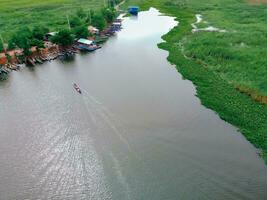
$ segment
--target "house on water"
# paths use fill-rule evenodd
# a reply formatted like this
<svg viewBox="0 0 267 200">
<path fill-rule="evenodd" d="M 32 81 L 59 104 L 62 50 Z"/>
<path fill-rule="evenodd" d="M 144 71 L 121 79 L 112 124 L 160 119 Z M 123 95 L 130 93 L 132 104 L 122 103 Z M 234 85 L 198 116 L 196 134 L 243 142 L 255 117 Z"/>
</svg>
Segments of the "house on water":
<svg viewBox="0 0 267 200">
<path fill-rule="evenodd" d="M 139 9 L 140 8 L 136 6 L 132 6 L 128 8 L 128 12 L 133 15 L 138 15 Z"/>
<path fill-rule="evenodd" d="M 86 39 L 82 38 L 78 40 L 77 43 L 76 48 L 83 51 L 93 51 L 101 47 L 99 47 L 99 46 L 94 43 L 96 42 Z"/>
</svg>

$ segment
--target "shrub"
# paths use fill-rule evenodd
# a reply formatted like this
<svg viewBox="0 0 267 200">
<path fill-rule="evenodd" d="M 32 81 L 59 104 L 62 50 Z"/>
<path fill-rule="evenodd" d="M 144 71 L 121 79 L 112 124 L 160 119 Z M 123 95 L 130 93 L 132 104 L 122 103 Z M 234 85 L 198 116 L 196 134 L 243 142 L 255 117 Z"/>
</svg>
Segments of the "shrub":
<svg viewBox="0 0 267 200">
<path fill-rule="evenodd" d="M 60 31 L 57 34 L 51 38 L 51 40 L 52 42 L 62 46 L 66 46 L 70 45 L 74 42 L 74 38 L 69 30 L 65 29 L 64 29 Z"/>
<path fill-rule="evenodd" d="M 82 26 L 75 27 L 72 31 L 76 38 L 87 38 L 89 35 L 89 33 L 86 25 L 82 25 Z"/>
</svg>

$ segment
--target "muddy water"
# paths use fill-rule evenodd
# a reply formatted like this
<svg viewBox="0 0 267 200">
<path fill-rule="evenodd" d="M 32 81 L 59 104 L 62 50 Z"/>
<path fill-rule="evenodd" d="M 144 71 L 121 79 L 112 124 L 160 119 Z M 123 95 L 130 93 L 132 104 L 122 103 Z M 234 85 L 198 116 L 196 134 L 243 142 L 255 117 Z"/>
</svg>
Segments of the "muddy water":
<svg viewBox="0 0 267 200">
<path fill-rule="evenodd" d="M 158 200 L 197 199 L 267 199 L 267 168 L 262 160 L 257 156 L 255 148 L 232 126 L 220 119 L 214 112 L 203 107 L 195 94 L 195 89 L 191 82 L 182 79 L 181 75 L 166 60 L 167 52 L 158 49 L 156 44 L 161 41 L 160 37 L 176 24 L 173 18 L 161 16 L 155 9 L 140 13 L 139 18 L 125 18 L 123 25 L 124 29 L 115 37 L 109 40 L 102 49 L 92 54 L 78 55 L 74 60 L 66 62 L 56 61 L 38 66 L 33 69 L 25 68 L 19 72 L 12 73 L 8 81 L 0 84 L 0 199 L 96 199 L 133 200 L 148 199 Z M 74 81 L 81 86 L 83 94 L 79 95 L 71 86 Z"/>
</svg>

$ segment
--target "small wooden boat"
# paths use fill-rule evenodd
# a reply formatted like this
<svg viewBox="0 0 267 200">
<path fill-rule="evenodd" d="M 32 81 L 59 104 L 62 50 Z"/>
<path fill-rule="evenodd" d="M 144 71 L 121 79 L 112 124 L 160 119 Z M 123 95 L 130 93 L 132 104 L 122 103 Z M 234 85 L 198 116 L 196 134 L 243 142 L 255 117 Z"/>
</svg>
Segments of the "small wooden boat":
<svg viewBox="0 0 267 200">
<path fill-rule="evenodd" d="M 73 86 L 76 91 L 81 94 L 82 93 L 80 87 L 75 83 L 74 82 Z"/>
<path fill-rule="evenodd" d="M 31 66 L 35 66 L 35 62 L 30 58 L 29 58 L 25 60 L 26 65 Z"/>
</svg>

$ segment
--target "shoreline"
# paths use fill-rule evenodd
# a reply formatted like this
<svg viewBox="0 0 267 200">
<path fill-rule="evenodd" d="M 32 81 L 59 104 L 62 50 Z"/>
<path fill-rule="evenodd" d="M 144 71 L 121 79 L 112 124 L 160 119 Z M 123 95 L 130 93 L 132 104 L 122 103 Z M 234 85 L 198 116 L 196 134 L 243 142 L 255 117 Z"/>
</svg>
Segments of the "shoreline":
<svg viewBox="0 0 267 200">
<path fill-rule="evenodd" d="M 186 79 L 190 80 L 196 87 L 197 92 L 196 95 L 204 106 L 216 112 L 220 118 L 236 127 L 254 147 L 258 149 L 257 153 L 265 162 L 267 165 L 267 139 L 266 141 L 267 133 L 266 134 L 267 126 L 267 106 L 256 101 L 247 94 L 245 93 L 241 93 L 237 88 L 230 84 L 219 75 L 215 73 L 211 70 L 203 66 L 202 63 L 194 59 L 187 59 L 184 55 L 183 50 L 179 45 L 192 34 L 192 23 L 195 23 L 197 12 L 189 8 L 181 9 L 172 9 L 172 7 L 164 6 L 156 0 L 150 0 L 150 1 L 138 3 L 142 10 L 146 10 L 153 6 L 165 15 L 175 17 L 179 24 L 161 38 L 165 41 L 157 45 L 158 47 L 169 52 L 168 58 L 167 59 L 170 63 L 175 65 L 178 72 Z"/>
<path fill-rule="evenodd" d="M 44 40 L 44 44 L 45 48 L 38 49 L 37 47 L 31 47 L 30 51 L 33 53 L 29 56 L 23 57 L 23 49 L 14 49 L 0 52 L 0 81 L 3 81 L 7 79 L 10 72 L 19 70 L 21 67 L 34 66 L 37 64 L 42 64 L 47 61 L 51 62 L 51 61 L 56 59 L 61 58 L 65 59 L 75 55 L 76 54 L 81 52 L 82 50 L 77 47 L 77 43 L 78 39 L 76 39 L 72 45 L 67 47 L 62 47 L 51 42 L 47 40 Z M 118 13 L 117 17 L 112 22 L 107 24 L 103 30 L 97 34 L 91 33 L 93 36 L 86 38 L 94 42 L 97 47 L 93 51 L 100 49 L 102 44 L 104 43 L 117 32 L 121 30 L 122 23 L 122 17 L 125 13 L 120 12 L 120 6 L 126 3 L 124 0 L 114 7 L 114 8 Z M 114 22 L 121 24 L 114 26 Z"/>
<path fill-rule="evenodd" d="M 42 64 L 47 61 L 49 62 L 58 58 L 63 59 L 73 56 L 82 51 L 76 47 L 77 40 L 71 46 L 65 47 L 61 47 L 58 45 L 54 44 L 49 41 L 45 41 L 45 48 L 37 49 L 35 46 L 30 49 L 33 54 L 22 59 L 18 58 L 23 55 L 23 49 L 16 49 L 5 52 L 0 52 L 0 81 L 4 80 L 8 78 L 8 73 L 19 70 L 22 66 L 29 67 L 34 66 L 38 64 Z M 119 15 L 112 23 L 108 24 L 106 28 L 99 34 L 86 38 L 95 42 L 98 47 L 94 51 L 98 50 L 102 47 L 101 44 L 105 43 L 110 37 L 114 36 L 117 32 L 121 30 L 121 15 Z M 111 33 L 108 32 L 112 27 L 114 22 L 118 22 L 116 21 L 120 21 L 120 27 L 116 27 L 116 30 Z M 5 76 L 1 77 L 2 74 L 5 74 Z"/>
</svg>

